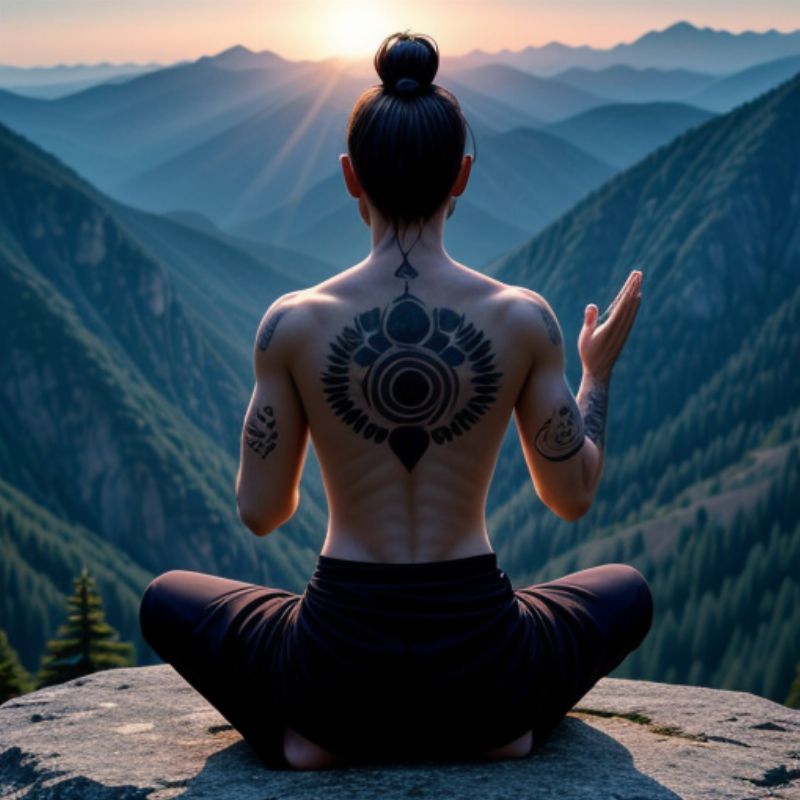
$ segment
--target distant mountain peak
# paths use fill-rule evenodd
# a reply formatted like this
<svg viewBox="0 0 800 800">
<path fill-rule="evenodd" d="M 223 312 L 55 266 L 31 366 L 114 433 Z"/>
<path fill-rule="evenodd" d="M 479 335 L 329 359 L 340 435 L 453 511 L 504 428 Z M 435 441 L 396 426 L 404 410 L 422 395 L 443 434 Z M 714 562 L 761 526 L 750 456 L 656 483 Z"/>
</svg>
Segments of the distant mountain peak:
<svg viewBox="0 0 800 800">
<path fill-rule="evenodd" d="M 661 31 L 663 33 L 673 32 L 696 31 L 701 29 L 686 20 L 682 20 L 674 23 Z M 710 30 L 710 28 L 703 28 L 706 30 Z"/>
<path fill-rule="evenodd" d="M 650 37 L 700 37 L 704 36 L 729 39 L 759 37 L 779 37 L 791 36 L 798 33 L 798 30 L 781 32 L 773 27 L 763 31 L 744 30 L 737 32 L 730 31 L 723 28 L 714 28 L 710 26 L 697 26 L 685 20 L 680 20 L 659 31 L 650 31 L 639 39 Z"/>
<path fill-rule="evenodd" d="M 269 50 L 254 51 L 241 44 L 236 44 L 211 56 L 203 56 L 197 61 L 210 61 L 215 65 L 230 69 L 247 69 L 268 67 L 287 63 L 286 59 Z"/>
<path fill-rule="evenodd" d="M 216 54 L 215 58 L 223 58 L 233 55 L 246 54 L 251 55 L 255 53 L 245 46 L 240 44 L 236 44 Z"/>
<path fill-rule="evenodd" d="M 650 30 L 636 39 L 631 45 L 658 40 L 662 41 L 667 40 L 675 41 L 690 38 L 694 39 L 700 35 L 711 35 L 725 32 L 723 31 L 717 31 L 709 27 L 700 28 L 685 20 L 680 20 L 660 30 Z M 618 48 L 623 45 L 617 45 Z"/>
</svg>

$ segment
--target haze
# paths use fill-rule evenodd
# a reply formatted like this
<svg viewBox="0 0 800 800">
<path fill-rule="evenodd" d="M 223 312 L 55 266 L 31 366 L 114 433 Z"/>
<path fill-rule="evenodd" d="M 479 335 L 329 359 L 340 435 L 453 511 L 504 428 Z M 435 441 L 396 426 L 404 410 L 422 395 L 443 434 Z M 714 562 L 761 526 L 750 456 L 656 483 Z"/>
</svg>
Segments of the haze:
<svg viewBox="0 0 800 800">
<path fill-rule="evenodd" d="M 679 20 L 736 33 L 747 30 L 763 32 L 771 28 L 786 32 L 800 27 L 800 6 L 796 0 L 694 0 L 603 0 L 552 0 L 537 2 L 522 0 L 406 0 L 402 3 L 371 0 L 229 0 L 223 4 L 213 0 L 0 0 L 0 63 L 23 66 L 132 61 L 169 63 L 219 51 L 237 43 L 254 50 L 271 50 L 287 58 L 317 60 L 331 56 L 360 56 L 372 53 L 383 36 L 405 28 L 434 35 L 443 53 L 454 56 L 475 49 L 492 51 L 542 45 L 554 40 L 567 44 L 606 47 L 632 41 L 650 29 L 662 29 Z"/>
</svg>

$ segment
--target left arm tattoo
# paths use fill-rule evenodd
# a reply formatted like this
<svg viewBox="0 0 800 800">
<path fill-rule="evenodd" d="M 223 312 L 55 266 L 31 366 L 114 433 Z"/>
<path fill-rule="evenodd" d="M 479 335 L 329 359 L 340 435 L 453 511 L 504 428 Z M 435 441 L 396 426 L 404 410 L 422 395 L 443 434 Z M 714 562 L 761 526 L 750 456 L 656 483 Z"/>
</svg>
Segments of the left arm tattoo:
<svg viewBox="0 0 800 800">
<path fill-rule="evenodd" d="M 562 461 L 571 457 L 581 450 L 585 442 L 583 420 L 575 402 L 570 395 L 564 401 L 554 408 L 552 414 L 541 427 L 537 433 L 534 442 L 535 448 L 539 454 L 551 461 Z"/>
<path fill-rule="evenodd" d="M 245 438 L 247 445 L 264 459 L 275 448 L 278 436 L 273 408 L 269 405 L 265 405 L 255 411 L 245 423 Z"/>
<path fill-rule="evenodd" d="M 582 386 L 577 401 L 583 418 L 587 436 L 593 441 L 600 450 L 604 450 L 606 420 L 608 400 L 609 380 L 596 380 L 585 375 L 586 384 Z"/>
</svg>

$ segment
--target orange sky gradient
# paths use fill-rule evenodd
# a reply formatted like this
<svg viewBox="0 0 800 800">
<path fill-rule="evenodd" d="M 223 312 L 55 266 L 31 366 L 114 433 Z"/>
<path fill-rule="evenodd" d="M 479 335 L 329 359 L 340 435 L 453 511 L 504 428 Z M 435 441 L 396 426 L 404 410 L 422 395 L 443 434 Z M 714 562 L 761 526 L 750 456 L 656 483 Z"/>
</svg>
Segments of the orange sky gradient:
<svg viewBox="0 0 800 800">
<path fill-rule="evenodd" d="M 319 59 L 334 55 L 371 55 L 385 34 L 406 28 L 435 36 L 443 55 L 459 55 L 476 48 L 493 51 L 505 48 L 515 50 L 556 40 L 567 44 L 606 47 L 633 40 L 648 30 L 664 28 L 680 20 L 735 32 L 775 28 L 782 31 L 800 29 L 800 0 L 777 0 L 756 2 L 721 0 L 561 0 L 557 2 L 532 2 L 528 0 L 405 0 L 401 3 L 359 0 L 131 0 L 0 0 L 0 63 L 23 66 L 128 61 L 170 63 L 217 52 L 238 43 L 255 50 L 269 49 L 289 59 Z"/>
</svg>

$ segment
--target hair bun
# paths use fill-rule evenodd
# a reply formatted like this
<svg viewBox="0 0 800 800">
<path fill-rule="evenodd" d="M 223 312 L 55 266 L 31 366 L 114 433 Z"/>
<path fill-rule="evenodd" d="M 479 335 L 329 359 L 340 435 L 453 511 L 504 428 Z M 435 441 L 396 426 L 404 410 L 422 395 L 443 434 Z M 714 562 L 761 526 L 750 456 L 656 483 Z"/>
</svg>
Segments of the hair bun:
<svg viewBox="0 0 800 800">
<path fill-rule="evenodd" d="M 374 65 L 386 91 L 404 95 L 413 95 L 426 91 L 431 87 L 439 65 L 439 52 L 435 41 L 429 36 L 422 34 L 413 34 L 406 31 L 392 34 L 383 40 L 374 57 Z"/>
</svg>

